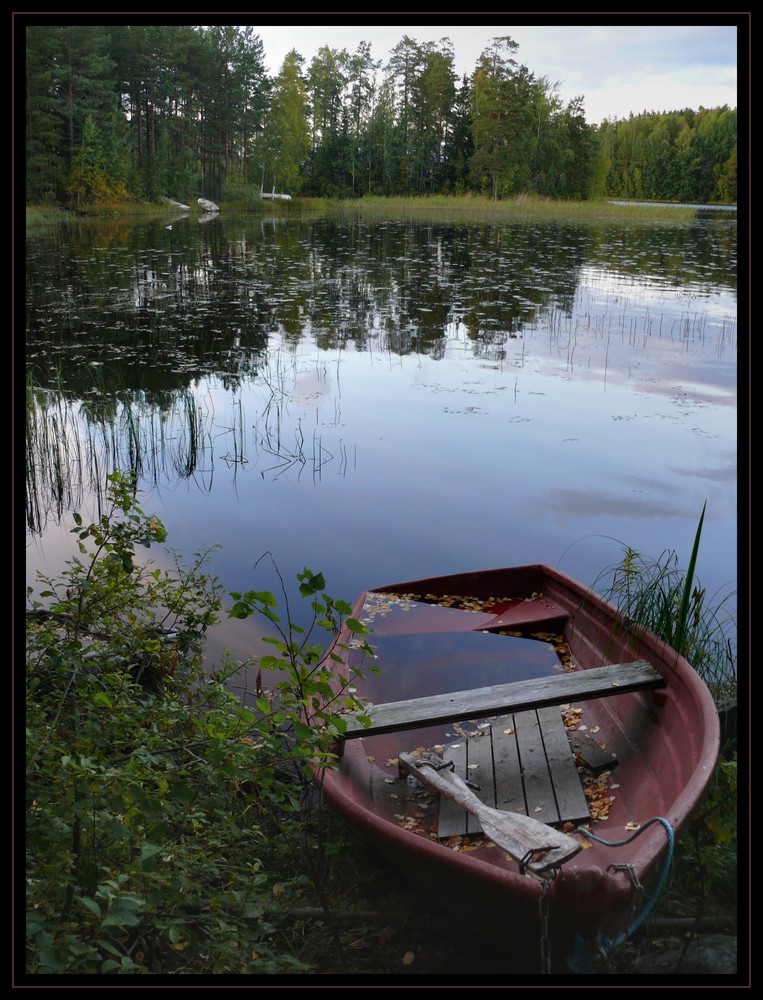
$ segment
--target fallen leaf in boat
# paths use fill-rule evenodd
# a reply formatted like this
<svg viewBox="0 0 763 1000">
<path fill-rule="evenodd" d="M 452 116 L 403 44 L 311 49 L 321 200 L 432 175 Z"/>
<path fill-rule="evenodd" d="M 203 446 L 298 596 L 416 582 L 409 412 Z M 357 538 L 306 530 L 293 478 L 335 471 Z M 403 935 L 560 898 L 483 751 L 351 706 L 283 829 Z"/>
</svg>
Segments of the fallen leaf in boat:
<svg viewBox="0 0 763 1000">
<path fill-rule="evenodd" d="M 510 728 L 503 730 L 504 734 L 511 734 L 515 731 L 511 728 Z"/>
<path fill-rule="evenodd" d="M 474 763 L 467 765 L 468 769 L 469 769 L 473 770 L 478 768 L 479 765 L 475 763 Z"/>
<path fill-rule="evenodd" d="M 634 831 L 640 829 L 640 824 L 635 821 L 630 821 L 625 824 L 625 829 L 630 831 Z"/>
<path fill-rule="evenodd" d="M 402 964 L 407 965 L 411 965 L 415 960 L 415 954 L 411 951 L 407 951 L 402 958 Z"/>
<path fill-rule="evenodd" d="M 584 839 L 579 841 L 580 845 L 582 849 L 587 849 L 593 846 L 591 841 L 589 841 Z"/>
<path fill-rule="evenodd" d="M 542 811 L 542 807 L 540 806 L 536 806 L 534 810 L 535 812 L 539 812 Z"/>
<path fill-rule="evenodd" d="M 369 762 L 374 762 L 375 760 L 375 756 L 368 756 L 367 758 Z"/>
<path fill-rule="evenodd" d="M 479 845 L 477 844 L 468 844 L 462 847 L 462 851 L 465 852 L 474 851 L 478 849 Z"/>
</svg>

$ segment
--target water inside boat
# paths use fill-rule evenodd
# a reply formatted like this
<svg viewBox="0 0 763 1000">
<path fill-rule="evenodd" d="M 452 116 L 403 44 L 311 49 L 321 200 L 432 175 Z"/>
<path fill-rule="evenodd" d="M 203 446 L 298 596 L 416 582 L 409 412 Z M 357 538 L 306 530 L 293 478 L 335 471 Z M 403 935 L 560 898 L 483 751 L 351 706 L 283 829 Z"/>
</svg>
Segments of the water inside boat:
<svg viewBox="0 0 763 1000">
<path fill-rule="evenodd" d="M 354 682 L 357 693 L 370 704 L 400 701 L 475 688 L 549 676 L 564 669 L 569 662 L 569 652 L 560 635 L 542 632 L 532 635 L 484 630 L 507 603 L 499 600 L 486 602 L 468 598 L 453 598 L 451 604 L 414 599 L 409 595 L 367 593 L 359 618 L 372 631 L 368 639 L 374 653 L 373 664 L 379 671 Z M 437 746 L 482 724 L 479 719 L 471 722 L 442 725 L 411 731 L 405 737 L 413 745 Z M 367 753 L 378 761 L 394 757 L 399 747 L 401 733 L 364 738 Z M 370 661 L 354 650 L 347 657 L 350 666 L 367 667 Z"/>
</svg>

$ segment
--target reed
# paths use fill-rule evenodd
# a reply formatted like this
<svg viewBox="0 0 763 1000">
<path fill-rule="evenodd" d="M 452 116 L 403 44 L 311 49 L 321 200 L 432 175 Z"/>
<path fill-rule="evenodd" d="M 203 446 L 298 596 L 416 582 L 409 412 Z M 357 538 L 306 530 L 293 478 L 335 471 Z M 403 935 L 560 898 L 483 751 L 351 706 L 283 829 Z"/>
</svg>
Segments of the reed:
<svg viewBox="0 0 763 1000">
<path fill-rule="evenodd" d="M 719 705 L 736 695 L 737 672 L 736 635 L 736 613 L 731 604 L 736 592 L 709 597 L 695 574 L 706 508 L 705 504 L 700 515 L 687 570 L 681 571 L 676 553 L 667 549 L 656 559 L 645 558 L 631 548 L 626 548 L 620 564 L 603 572 L 597 584 L 611 576 L 611 581 L 603 591 L 603 596 L 618 608 L 626 621 L 643 626 L 665 641 L 685 658 L 705 681 Z"/>
<path fill-rule="evenodd" d="M 366 196 L 360 199 L 333 202 L 335 209 L 345 212 L 394 217 L 426 218 L 429 214 L 441 220 L 450 217 L 462 220 L 479 221 L 493 221 L 534 218 L 541 220 L 554 220 L 585 221 L 623 219 L 652 221 L 656 218 L 673 220 L 685 221 L 695 217 L 696 209 L 659 205 L 627 204 L 613 204 L 606 200 L 584 201 L 563 201 L 522 194 L 514 198 L 499 200 L 481 196 L 465 194 L 461 195 L 437 195 L 422 197 L 390 197 Z M 291 205 L 299 206 L 301 198 Z"/>
</svg>

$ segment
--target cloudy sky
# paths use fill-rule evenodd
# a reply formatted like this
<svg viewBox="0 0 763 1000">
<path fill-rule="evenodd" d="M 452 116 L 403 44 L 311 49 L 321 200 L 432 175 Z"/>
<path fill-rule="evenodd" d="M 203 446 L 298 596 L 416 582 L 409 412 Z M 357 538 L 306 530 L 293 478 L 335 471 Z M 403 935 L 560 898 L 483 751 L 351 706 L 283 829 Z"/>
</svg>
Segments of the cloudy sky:
<svg viewBox="0 0 763 1000">
<path fill-rule="evenodd" d="M 354 52 L 361 41 L 370 41 L 372 57 L 386 65 L 390 52 L 405 35 L 420 43 L 448 38 L 453 44 L 458 75 L 471 74 L 480 55 L 493 38 L 508 35 L 520 45 L 515 58 L 537 76 L 559 84 L 559 94 L 564 102 L 583 95 L 587 122 L 597 124 L 605 118 L 625 118 L 631 113 L 723 106 L 737 107 L 737 42 L 742 44 L 740 63 L 746 65 L 747 38 L 734 23 L 720 24 L 724 16 L 710 13 L 705 23 L 675 24 L 683 15 L 674 15 L 672 24 L 644 23 L 645 14 L 634 15 L 634 22 L 604 25 L 559 22 L 565 15 L 543 14 L 544 26 L 521 23 L 505 26 L 483 26 L 483 22 L 443 26 L 427 24 L 427 15 L 417 14 L 411 25 L 349 26 L 333 20 L 337 15 L 325 14 L 319 23 L 305 14 L 289 15 L 298 23 L 281 26 L 250 21 L 263 43 L 267 70 L 275 76 L 288 52 L 293 48 L 309 62 L 321 46 Z M 740 72 L 740 86 L 747 87 Z"/>
</svg>

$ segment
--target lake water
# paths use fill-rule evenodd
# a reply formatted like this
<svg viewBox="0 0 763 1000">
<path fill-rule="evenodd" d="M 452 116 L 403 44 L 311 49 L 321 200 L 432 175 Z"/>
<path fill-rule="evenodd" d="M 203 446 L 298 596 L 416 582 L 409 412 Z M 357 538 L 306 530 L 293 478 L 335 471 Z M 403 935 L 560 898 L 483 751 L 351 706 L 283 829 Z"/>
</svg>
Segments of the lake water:
<svg viewBox="0 0 763 1000">
<path fill-rule="evenodd" d="M 140 463 L 141 506 L 165 521 L 169 544 L 186 558 L 217 544 L 208 567 L 229 590 L 269 589 L 279 593 L 283 579 L 295 619 L 299 617 L 296 574 L 305 567 L 324 573 L 329 594 L 350 601 L 368 587 L 445 573 L 543 561 L 591 585 L 631 547 L 650 558 L 672 549 L 686 568 L 702 506 L 708 503 L 697 573 L 709 595 L 728 596 L 737 586 L 737 354 L 736 219 L 718 212 L 691 222 L 581 224 L 366 221 L 359 218 L 180 218 L 161 223 L 81 222 L 30 232 L 27 239 L 27 368 L 40 388 L 33 411 L 34 445 L 27 463 L 27 581 L 39 570 L 54 574 L 73 553 L 70 512 L 93 516 L 108 471 Z M 261 625 L 251 620 L 222 623 L 209 642 L 211 659 L 224 647 L 242 657 L 258 651 Z"/>
</svg>

